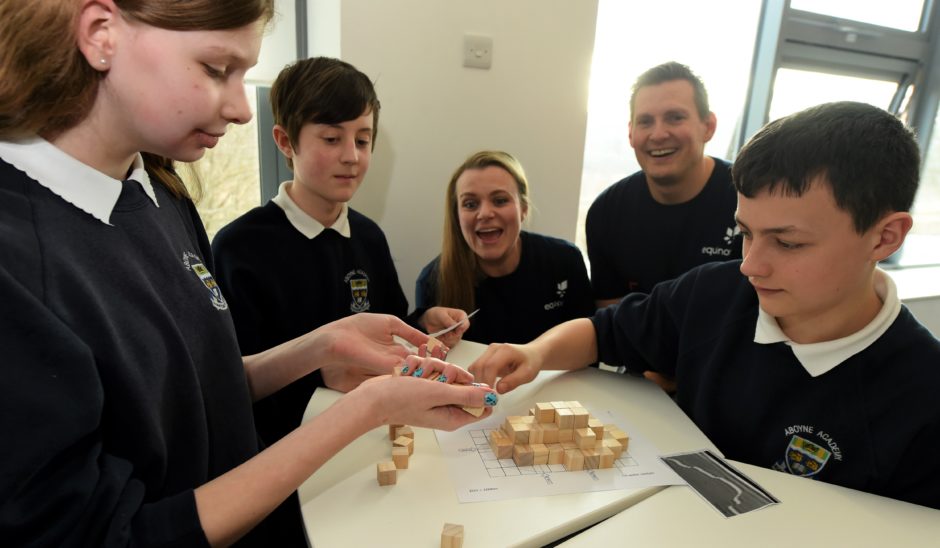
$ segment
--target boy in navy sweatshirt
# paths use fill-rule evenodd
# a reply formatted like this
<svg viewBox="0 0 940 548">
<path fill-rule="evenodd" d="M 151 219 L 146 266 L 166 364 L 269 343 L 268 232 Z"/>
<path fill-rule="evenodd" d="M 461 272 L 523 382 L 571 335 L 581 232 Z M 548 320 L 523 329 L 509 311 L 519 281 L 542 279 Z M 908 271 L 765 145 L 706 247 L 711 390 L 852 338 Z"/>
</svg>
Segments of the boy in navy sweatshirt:
<svg viewBox="0 0 940 548">
<path fill-rule="evenodd" d="M 628 294 L 619 304 L 598 311 L 592 319 L 575 320 L 554 328 L 527 345 L 494 345 L 470 368 L 480 382 L 494 383 L 499 376 L 498 392 L 505 392 L 533 379 L 540 369 L 578 369 L 598 360 L 640 372 L 653 371 L 676 379 L 676 402 L 728 458 L 940 509 L 940 443 L 940 342 L 899 302 L 893 281 L 876 265 L 899 249 L 913 223 L 909 212 L 918 186 L 919 154 L 913 135 L 892 115 L 871 105 L 843 102 L 817 106 L 768 124 L 742 149 L 733 166 L 733 180 L 739 195 L 736 219 L 744 239 L 742 261 L 704 265 L 654 287 L 650 294 Z"/>
</svg>

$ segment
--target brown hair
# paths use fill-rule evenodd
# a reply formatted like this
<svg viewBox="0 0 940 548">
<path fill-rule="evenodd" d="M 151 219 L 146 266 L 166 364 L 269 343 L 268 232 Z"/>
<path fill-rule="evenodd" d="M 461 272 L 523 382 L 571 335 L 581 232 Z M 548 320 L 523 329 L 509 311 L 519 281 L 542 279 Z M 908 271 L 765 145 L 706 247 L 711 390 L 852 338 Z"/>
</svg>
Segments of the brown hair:
<svg viewBox="0 0 940 548">
<path fill-rule="evenodd" d="M 270 99 L 275 123 L 283 127 L 293 147 L 297 146 L 302 127 L 307 123 L 337 124 L 358 118 L 367 112 L 371 112 L 373 117 L 372 149 L 375 146 L 380 106 L 373 84 L 366 75 L 347 62 L 327 57 L 316 57 L 297 61 L 281 70 L 271 88 Z M 293 168 L 291 159 L 287 158 L 288 167 Z"/>
<path fill-rule="evenodd" d="M 80 123 L 90 112 L 104 74 L 90 67 L 77 46 L 76 26 L 81 4 L 74 0 L 4 0 L 0 6 L 0 139 L 18 138 L 34 134 L 52 137 Z M 123 17 L 166 30 L 223 30 L 239 28 L 257 21 L 269 22 L 274 13 L 274 0 L 194 0 L 182 3 L 177 0 L 114 0 Z M 176 195 L 189 195 L 182 183 L 173 171 L 171 160 L 150 154 L 143 154 L 147 168 Z"/>
<path fill-rule="evenodd" d="M 522 166 L 517 159 L 508 153 L 500 151 L 482 151 L 474 154 L 462 163 L 453 174 L 447 187 L 445 201 L 445 215 L 442 250 L 438 268 L 437 294 L 439 306 L 457 308 L 469 311 L 475 308 L 475 287 L 483 275 L 479 267 L 476 256 L 465 240 L 460 228 L 456 187 L 457 181 L 464 172 L 471 169 L 482 169 L 493 166 L 501 168 L 510 174 L 516 182 L 521 205 L 527 209 L 530 203 L 529 194 L 529 186 Z"/>
</svg>

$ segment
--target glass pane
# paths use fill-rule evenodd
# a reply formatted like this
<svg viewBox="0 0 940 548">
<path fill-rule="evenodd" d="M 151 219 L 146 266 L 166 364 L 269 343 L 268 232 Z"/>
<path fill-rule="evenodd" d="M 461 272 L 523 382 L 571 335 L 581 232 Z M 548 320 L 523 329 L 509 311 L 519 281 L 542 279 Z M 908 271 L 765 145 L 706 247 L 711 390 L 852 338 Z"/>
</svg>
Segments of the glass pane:
<svg viewBox="0 0 940 548">
<path fill-rule="evenodd" d="M 918 31 L 924 0 L 893 0 L 889 2 L 868 0 L 791 0 L 790 8 L 846 19 L 909 31 Z"/>
<path fill-rule="evenodd" d="M 781 68 L 777 70 L 769 115 L 770 121 L 814 105 L 828 102 L 848 100 L 863 102 L 882 108 L 888 108 L 898 86 L 896 82 L 846 76 L 817 72 Z"/>
<path fill-rule="evenodd" d="M 629 104 L 632 84 L 642 72 L 664 62 L 675 61 L 686 64 L 701 77 L 707 89 L 711 109 L 717 116 L 717 130 L 704 152 L 715 157 L 727 158 L 741 117 L 748 87 L 753 49 L 761 3 L 751 0 L 728 0 L 722 3 L 722 17 L 715 17 L 715 3 L 681 0 L 661 0 L 657 2 L 623 2 L 619 0 L 599 0 L 594 52 L 591 71 L 586 139 L 576 244 L 585 252 L 584 223 L 587 211 L 596 196 L 605 188 L 640 169 L 628 140 Z M 658 21 L 668 21 L 668 30 L 664 30 Z"/>
<path fill-rule="evenodd" d="M 258 131 L 254 101 L 249 100 L 253 115 L 250 122 L 242 125 L 229 125 L 225 134 L 216 147 L 207 151 L 203 158 L 190 165 L 192 169 L 180 168 L 180 174 L 191 189 L 195 172 L 202 190 L 202 197 L 195 203 L 211 241 L 217 231 L 243 213 L 260 204 L 260 191 L 258 145 Z M 250 98 L 256 97 L 254 86 L 246 85 L 246 95 Z"/>
<path fill-rule="evenodd" d="M 929 264 L 940 264 L 940 124 L 940 116 L 934 121 L 934 129 L 929 144 L 926 149 L 919 190 L 913 209 L 914 224 L 902 250 L 899 263 L 906 266 Z"/>
</svg>

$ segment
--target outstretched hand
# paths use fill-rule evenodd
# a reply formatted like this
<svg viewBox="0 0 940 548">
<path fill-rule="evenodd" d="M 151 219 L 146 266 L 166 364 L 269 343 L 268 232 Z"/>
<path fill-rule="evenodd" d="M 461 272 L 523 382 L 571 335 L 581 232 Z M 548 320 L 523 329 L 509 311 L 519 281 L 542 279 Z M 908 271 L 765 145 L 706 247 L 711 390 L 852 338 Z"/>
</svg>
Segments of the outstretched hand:
<svg viewBox="0 0 940 548">
<path fill-rule="evenodd" d="M 396 341 L 396 336 L 417 347 L 427 343 L 429 336 L 409 326 L 394 316 L 377 314 L 361 313 L 332 322 L 312 332 L 320 343 L 326 345 L 323 357 L 322 375 L 326 386 L 344 392 L 350 391 L 369 378 L 391 373 L 394 366 L 402 365 L 403 360 L 413 352 Z"/>
<path fill-rule="evenodd" d="M 401 376 L 387 376 L 377 377 L 364 382 L 348 395 L 362 399 L 372 406 L 372 416 L 381 424 L 404 424 L 448 430 L 453 430 L 489 416 L 498 399 L 493 389 L 483 384 L 471 384 L 474 380 L 471 374 L 458 366 L 433 358 L 420 358 L 413 355 L 405 361 Z M 484 407 L 484 413 L 477 417 L 465 411 L 461 407 Z"/>
<path fill-rule="evenodd" d="M 463 322 L 451 331 L 435 337 L 448 347 L 452 347 L 460 341 L 464 332 L 470 327 L 470 321 L 466 312 L 459 309 L 443 307 L 431 307 L 421 317 L 419 321 L 428 333 L 434 333 L 452 326 L 461 322 Z"/>
<path fill-rule="evenodd" d="M 512 390 L 521 385 L 532 381 L 541 369 L 541 363 L 536 354 L 526 345 L 504 344 L 490 344 L 482 355 L 470 365 L 469 370 L 479 382 L 495 387 L 498 393 L 503 394 Z"/>
</svg>

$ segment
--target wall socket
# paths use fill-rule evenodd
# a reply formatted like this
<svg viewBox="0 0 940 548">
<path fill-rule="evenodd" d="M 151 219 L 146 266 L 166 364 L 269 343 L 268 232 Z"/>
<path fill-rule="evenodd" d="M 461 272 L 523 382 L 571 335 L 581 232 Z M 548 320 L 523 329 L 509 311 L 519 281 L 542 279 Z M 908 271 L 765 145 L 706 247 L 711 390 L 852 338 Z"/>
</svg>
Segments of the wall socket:
<svg viewBox="0 0 940 548">
<path fill-rule="evenodd" d="M 491 36 L 469 35 L 464 35 L 463 46 L 463 66 L 472 68 L 489 69 L 492 63 L 493 42 Z"/>
</svg>

